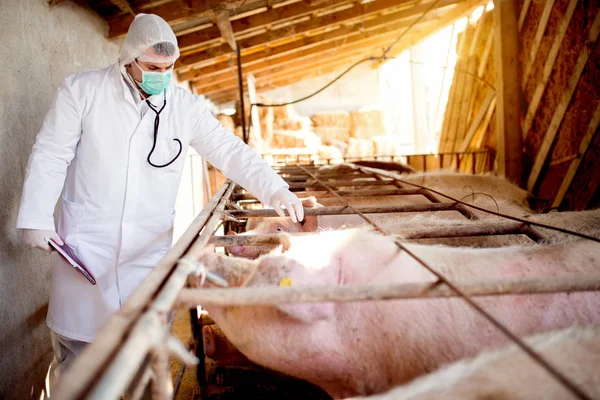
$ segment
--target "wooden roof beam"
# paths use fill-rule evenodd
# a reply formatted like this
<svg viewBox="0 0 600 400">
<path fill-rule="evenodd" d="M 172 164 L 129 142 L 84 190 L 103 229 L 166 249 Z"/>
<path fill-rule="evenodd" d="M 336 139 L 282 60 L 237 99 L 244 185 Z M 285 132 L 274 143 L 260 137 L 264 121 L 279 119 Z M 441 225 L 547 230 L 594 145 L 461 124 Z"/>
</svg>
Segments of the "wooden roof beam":
<svg viewBox="0 0 600 400">
<path fill-rule="evenodd" d="M 186 0 L 185 2 L 173 1 L 161 4 L 147 9 L 143 12 L 159 15 L 169 23 L 173 23 L 187 18 L 207 13 L 210 9 L 209 5 L 203 0 Z M 109 26 L 109 38 L 113 38 L 123 36 L 127 33 L 129 27 L 134 18 L 134 15 L 126 14 L 108 20 Z"/>
<path fill-rule="evenodd" d="M 331 42 L 299 52 L 295 53 L 289 55 L 243 67 L 243 72 L 248 73 L 259 74 L 264 71 L 269 71 L 274 68 L 278 68 L 288 66 L 293 66 L 315 58 L 334 57 L 339 53 L 355 50 L 359 50 L 371 55 L 376 55 L 377 48 L 385 48 L 402 32 L 406 29 L 407 24 L 396 24 L 387 26 L 378 31 L 376 35 L 371 35 L 366 33 L 357 35 L 348 39 Z M 207 82 L 209 79 L 211 83 L 227 81 L 234 81 L 237 72 L 235 68 L 230 68 L 211 74 L 202 75 L 202 71 L 198 76 L 195 73 L 193 81 Z M 186 73 L 179 76 L 180 81 L 186 80 Z M 206 83 L 201 83 L 201 85 L 206 85 Z"/>
<path fill-rule="evenodd" d="M 284 39 L 308 33 L 334 25 L 339 25 L 343 23 L 358 19 L 363 19 L 369 16 L 373 16 L 382 12 L 390 12 L 391 10 L 405 8 L 406 16 L 418 15 L 431 7 L 430 1 L 422 5 L 406 8 L 406 4 L 399 4 L 397 0 L 378 0 L 374 2 L 361 5 L 357 5 L 353 8 L 332 14 L 319 17 L 294 25 L 294 29 L 282 29 L 254 36 L 239 42 L 243 55 L 250 53 L 260 46 L 276 46 L 278 42 Z M 228 55 L 231 50 L 226 46 L 222 45 L 202 52 L 188 55 L 181 58 L 178 67 L 187 66 L 209 60 L 216 57 Z M 438 7 L 442 7 L 451 4 L 460 3 L 460 0 L 442 0 L 438 3 Z"/>
<path fill-rule="evenodd" d="M 295 49 L 289 50 L 288 46 L 279 46 L 274 49 L 278 54 L 258 60 L 256 55 L 242 57 L 243 72 L 256 72 L 286 63 L 292 63 L 337 48 L 341 45 L 345 47 L 350 45 L 359 46 L 364 46 L 376 39 L 393 34 L 399 35 L 416 17 L 409 19 L 397 19 L 395 13 L 386 16 L 371 20 L 362 33 L 351 28 L 352 33 L 333 41 L 330 35 L 322 35 L 318 37 L 328 39 L 320 41 L 317 45 L 306 45 L 305 41 L 300 42 Z M 210 77 L 213 82 L 219 80 L 228 79 L 236 74 L 236 69 L 231 67 L 229 63 L 221 63 L 178 74 L 178 81 L 190 81 L 203 80 Z M 441 9 L 429 14 L 422 22 L 433 20 L 444 14 Z M 248 58 L 252 61 L 245 62 Z"/>
<path fill-rule="evenodd" d="M 231 23 L 229 19 L 229 13 L 226 9 L 221 9 L 212 12 L 214 21 L 220 32 L 222 37 L 231 48 L 233 51 L 237 51 L 237 47 L 233 32 Z"/>
<path fill-rule="evenodd" d="M 419 42 L 428 36 L 444 28 L 450 24 L 463 17 L 468 15 L 478 6 L 486 2 L 484 0 L 468 0 L 450 10 L 440 19 L 429 23 L 416 25 L 413 29 L 414 34 L 410 34 L 395 45 L 388 55 L 394 57 L 401 53 L 406 49 Z M 227 92 L 216 95 L 208 95 L 217 102 L 224 102 L 235 98 L 235 92 Z M 306 77 L 294 77 L 292 80 L 306 79 Z M 266 88 L 257 84 L 257 91 Z"/>
<path fill-rule="evenodd" d="M 357 23 L 360 29 L 354 26 L 342 27 L 332 31 L 310 36 L 303 36 L 299 40 L 285 44 L 279 45 L 272 48 L 267 48 L 257 51 L 255 49 L 253 54 L 242 45 L 242 65 L 246 66 L 253 62 L 257 62 L 272 58 L 279 55 L 289 54 L 292 52 L 323 44 L 328 41 L 330 42 L 338 39 L 342 39 L 378 28 L 385 24 L 400 21 L 398 20 L 414 17 L 414 10 L 401 10 L 401 11 L 390 13 L 380 17 Z M 203 71 L 204 74 L 209 70 L 213 71 L 218 71 L 228 67 L 230 62 L 230 54 L 215 57 L 214 60 L 209 57 L 208 58 L 204 52 L 181 57 L 176 66 L 177 70 L 186 70 L 198 64 L 202 65 L 208 69 Z M 439 6 L 442 7 L 451 5 L 456 3 L 460 3 L 460 0 L 442 0 Z M 424 20 L 429 20 L 442 14 L 440 9 L 440 13 L 430 12 Z M 211 60 L 213 64 L 219 64 L 209 67 Z"/>
<path fill-rule="evenodd" d="M 440 18 L 424 26 L 419 26 L 418 31 L 415 35 L 404 39 L 394 45 L 389 54 L 390 57 L 394 57 L 398 55 L 408 48 L 416 44 L 437 32 L 445 28 L 459 19 L 469 15 L 477 7 L 488 2 L 485 0 L 467 0 L 461 2 L 455 7 L 447 12 Z M 423 20 L 425 21 L 426 16 Z"/>
<path fill-rule="evenodd" d="M 260 68 L 264 66 L 270 66 L 296 58 L 329 50 L 333 47 L 337 46 L 337 42 L 342 41 L 347 44 L 356 43 L 362 40 L 386 34 L 390 31 L 396 30 L 398 26 L 407 27 L 408 21 L 404 22 L 402 16 L 398 14 L 392 14 L 374 19 L 361 24 L 361 30 L 351 27 L 341 28 L 334 31 L 309 37 L 270 49 L 266 49 L 246 56 L 242 56 L 242 64 L 245 71 L 252 67 Z M 179 80 L 196 80 L 231 69 L 232 62 L 228 56 L 223 61 L 202 67 L 195 68 L 188 71 L 179 73 Z"/>
<path fill-rule="evenodd" d="M 355 63 L 365 58 L 365 54 L 361 52 L 352 52 L 337 57 L 333 59 L 327 59 L 322 62 L 300 66 L 296 68 L 281 71 L 271 74 L 266 74 L 256 81 L 256 86 L 257 90 L 270 90 L 274 84 L 281 86 L 281 82 L 296 82 L 303 79 L 311 78 L 321 73 L 325 73 L 334 72 L 346 68 Z M 235 98 L 236 88 L 224 88 L 220 89 L 214 89 L 210 92 L 196 92 L 202 94 L 220 101 L 225 98 Z M 380 62 L 375 63 L 366 61 L 364 64 L 372 68 L 378 66 Z"/>
<path fill-rule="evenodd" d="M 112 3 L 118 7 L 123 13 L 127 13 L 132 15 L 135 16 L 136 14 L 136 10 L 134 10 L 127 0 L 111 0 Z"/>
<path fill-rule="evenodd" d="M 313 68 L 305 69 L 294 74 L 275 77 L 266 82 L 258 83 L 256 87 L 257 92 L 273 90 L 277 88 L 289 85 L 306 79 L 318 77 L 322 75 L 338 71 L 341 72 L 359 60 L 362 57 L 353 57 L 355 58 L 337 60 L 333 61 L 328 64 Z M 220 93 L 204 94 L 217 104 L 221 104 L 228 101 L 235 100 L 236 96 L 235 91 L 230 90 Z"/>
<path fill-rule="evenodd" d="M 263 29 L 275 23 L 286 21 L 305 16 L 310 16 L 313 12 L 333 7 L 341 4 L 348 3 L 353 0 L 331 0 L 325 4 L 309 6 L 300 2 L 289 5 L 285 7 L 275 8 L 267 12 L 260 13 L 243 18 L 232 20 L 231 24 L 234 35 L 241 35 L 251 31 Z M 220 31 L 215 27 L 180 36 L 178 39 L 180 50 L 184 52 L 189 49 L 200 45 L 204 42 L 208 42 L 220 38 Z"/>
<path fill-rule="evenodd" d="M 522 181 L 521 172 L 522 138 L 520 120 L 520 111 L 522 98 L 520 84 L 521 80 L 518 57 L 519 50 L 517 10 L 516 0 L 495 0 L 494 5 L 494 32 L 496 36 L 495 47 L 495 64 L 497 97 L 496 110 L 497 159 L 498 173 L 514 183 L 520 186 Z"/>
<path fill-rule="evenodd" d="M 327 52 L 315 54 L 310 57 L 306 57 L 285 63 L 255 71 L 245 71 L 245 73 L 252 73 L 255 77 L 257 81 L 261 78 L 270 76 L 281 72 L 292 71 L 320 64 L 351 55 L 361 55 L 365 58 L 371 55 L 376 55 L 377 50 L 382 48 L 389 44 L 394 39 L 397 32 L 392 31 L 386 36 L 373 39 L 360 45 L 336 47 Z M 200 81 L 193 86 L 201 93 L 212 91 L 213 87 L 226 88 L 234 88 L 237 84 L 235 77 L 230 76 L 231 79 L 223 80 L 218 80 L 213 77 L 204 81 Z"/>
</svg>

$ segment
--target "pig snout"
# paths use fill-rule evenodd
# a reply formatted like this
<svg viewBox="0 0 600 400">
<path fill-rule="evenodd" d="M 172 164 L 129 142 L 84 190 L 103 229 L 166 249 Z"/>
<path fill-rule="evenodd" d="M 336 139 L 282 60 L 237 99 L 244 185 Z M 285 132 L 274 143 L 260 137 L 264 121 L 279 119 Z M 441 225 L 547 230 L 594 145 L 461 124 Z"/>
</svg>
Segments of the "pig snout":
<svg viewBox="0 0 600 400">
<path fill-rule="evenodd" d="M 227 251 L 231 254 L 235 256 L 242 256 L 243 253 L 245 248 L 243 246 L 235 245 L 233 246 L 227 246 Z M 237 233 L 233 231 L 229 231 L 226 236 L 237 236 Z"/>
</svg>

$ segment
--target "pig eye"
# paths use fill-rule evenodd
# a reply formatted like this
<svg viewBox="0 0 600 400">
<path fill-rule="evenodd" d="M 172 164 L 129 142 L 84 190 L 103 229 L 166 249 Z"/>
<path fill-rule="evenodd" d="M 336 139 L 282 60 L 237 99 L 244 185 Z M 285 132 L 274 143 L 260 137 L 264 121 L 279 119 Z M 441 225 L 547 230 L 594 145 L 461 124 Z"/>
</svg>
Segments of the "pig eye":
<svg viewBox="0 0 600 400">
<path fill-rule="evenodd" d="M 275 229 L 275 232 L 282 232 L 282 228 L 279 227 Z"/>
</svg>

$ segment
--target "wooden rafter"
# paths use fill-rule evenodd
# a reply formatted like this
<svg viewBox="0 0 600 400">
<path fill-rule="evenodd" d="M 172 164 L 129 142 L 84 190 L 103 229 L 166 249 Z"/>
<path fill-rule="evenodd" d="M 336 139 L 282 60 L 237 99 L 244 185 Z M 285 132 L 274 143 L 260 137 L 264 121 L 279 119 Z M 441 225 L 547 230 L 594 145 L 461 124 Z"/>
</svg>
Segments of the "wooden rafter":
<svg viewBox="0 0 600 400">
<path fill-rule="evenodd" d="M 341 53 L 335 57 L 322 58 L 321 60 L 315 60 L 314 62 L 298 63 L 298 65 L 290 66 L 280 69 L 274 69 L 270 72 L 255 76 L 257 88 L 261 87 L 266 82 L 271 82 L 298 75 L 299 73 L 303 73 L 309 70 L 316 70 L 320 68 L 327 67 L 333 64 L 338 64 L 342 61 L 352 59 L 352 60 L 365 58 L 363 52 L 357 51 L 346 53 Z M 210 86 L 195 86 L 195 90 L 200 93 L 211 94 L 227 91 L 235 91 L 235 85 L 225 85 L 218 83 Z"/>
<path fill-rule="evenodd" d="M 118 7 L 123 13 L 127 13 L 134 16 L 136 15 L 136 12 L 129 2 L 126 0 L 111 0 L 112 3 Z"/>
<path fill-rule="evenodd" d="M 600 123 L 600 103 L 599 103 L 590 122 L 586 133 L 580 144 L 578 153 L 571 163 L 565 177 L 553 202 L 552 207 L 555 208 L 560 207 L 564 198 L 567 193 L 578 170 L 581 162 L 585 156 L 590 145 L 593 141 Z"/>
<path fill-rule="evenodd" d="M 294 25 L 288 29 L 279 29 L 275 31 L 270 31 L 239 41 L 242 50 L 242 56 L 258 50 L 257 48 L 263 46 L 276 46 L 286 40 L 297 37 L 302 34 L 312 33 L 312 31 L 319 31 L 358 19 L 364 19 L 370 16 L 374 16 L 382 12 L 389 12 L 395 9 L 404 9 L 406 17 L 419 14 L 428 9 L 431 4 L 427 3 L 422 5 L 406 8 L 406 5 L 401 4 L 399 5 L 397 0 L 378 0 L 378 1 L 361 5 L 339 12 L 322 16 Z M 210 60 L 222 56 L 227 56 L 231 51 L 225 46 L 221 46 L 209 49 L 205 51 L 182 57 L 177 66 L 179 68 Z M 439 7 L 446 6 L 461 2 L 458 0 L 440 0 Z"/>
<path fill-rule="evenodd" d="M 318 77 L 318 76 L 342 70 L 348 67 L 357 61 L 361 57 L 355 57 L 357 58 L 333 61 L 329 64 L 315 68 L 304 69 L 303 71 L 299 71 L 295 74 L 279 77 L 275 79 L 270 79 L 268 82 L 264 82 L 257 84 L 256 88 L 257 92 L 275 89 L 275 88 L 284 86 L 309 78 Z M 208 95 L 208 97 L 218 104 L 235 99 L 235 93 L 231 91 L 228 91 L 221 94 Z"/>
<path fill-rule="evenodd" d="M 279 46 L 241 57 L 244 70 L 254 71 L 248 68 L 262 68 L 293 60 L 297 57 L 302 57 L 328 51 L 337 46 L 340 41 L 346 44 L 358 44 L 369 39 L 386 35 L 390 32 L 407 27 L 416 17 L 406 17 L 404 13 L 393 13 L 366 21 L 358 26 L 351 26 L 305 38 Z M 230 57 L 225 57 L 222 61 L 187 71 L 179 74 L 180 80 L 196 80 L 231 69 L 232 64 Z M 430 21 L 443 16 L 442 9 L 428 15 L 422 22 Z"/>
<path fill-rule="evenodd" d="M 546 0 L 546 1 L 538 26 L 532 45 L 530 47 L 530 51 L 529 58 L 525 64 L 523 68 L 522 83 L 522 87 L 526 86 L 532 68 L 539 48 L 547 26 L 551 12 L 554 6 L 554 0 Z"/>
<path fill-rule="evenodd" d="M 552 43 L 551 48 L 546 58 L 542 72 L 542 76 L 537 85 L 527 110 L 523 124 L 523 134 L 524 140 L 527 136 L 536 113 L 552 71 L 565 35 L 570 22 L 578 2 L 577 0 L 570 0 L 566 10 L 561 19 L 561 21 Z"/>
<path fill-rule="evenodd" d="M 445 13 L 440 18 L 436 19 L 431 23 L 424 25 L 419 24 L 411 29 L 415 34 L 396 43 L 389 53 L 390 58 L 398 55 L 408 48 L 452 24 L 457 20 L 468 15 L 477 7 L 485 3 L 485 0 L 466 0 L 461 2 Z M 425 21 L 426 17 L 422 20 Z"/>
<path fill-rule="evenodd" d="M 398 24 L 393 27 L 388 25 L 387 27 L 381 29 L 379 34 L 371 37 L 364 35 L 358 36 L 357 38 L 365 37 L 365 39 L 333 42 L 324 46 L 320 46 L 273 60 L 258 63 L 244 68 L 244 73 L 252 73 L 258 76 L 262 73 L 271 73 L 274 68 L 278 70 L 287 66 L 294 66 L 313 62 L 313 60 L 318 60 L 324 57 L 335 57 L 347 52 L 362 52 L 365 56 L 382 54 L 378 50 L 383 48 L 390 44 L 407 26 L 403 24 Z M 199 80 L 199 88 L 205 86 L 211 86 L 216 82 L 224 84 L 228 82 L 231 85 L 235 85 L 236 78 L 234 69 L 228 69 L 214 74 L 200 75 L 203 79 Z"/>
<path fill-rule="evenodd" d="M 426 37 L 444 28 L 459 19 L 469 14 L 475 8 L 484 2 L 480 0 L 467 1 L 444 14 L 441 18 L 433 20 L 432 22 L 417 25 L 399 42 L 398 42 L 390 52 L 390 56 L 393 57 L 422 40 Z M 281 86 L 314 76 L 314 71 L 309 70 L 306 74 L 282 77 L 282 81 L 274 82 L 270 84 Z M 224 92 L 209 96 L 217 103 L 228 101 L 236 96 L 230 89 Z M 259 82 L 257 85 L 257 90 L 266 90 L 270 88 Z M 338 66 L 337 69 L 343 68 Z M 365 54 L 363 57 L 369 55 Z M 335 70 L 336 68 L 330 69 Z"/>
<path fill-rule="evenodd" d="M 590 47 L 597 41 L 600 31 L 600 11 L 596 15 L 594 22 L 589 32 L 587 40 L 577 60 L 572 73 L 568 81 L 567 86 L 555 110 L 548 129 L 544 135 L 542 144 L 536 156 L 527 184 L 527 188 L 531 193 L 535 189 L 538 179 L 549 155 L 553 144 L 559 129 L 580 79 L 590 54 Z"/>
<path fill-rule="evenodd" d="M 203 0 L 187 0 L 184 2 L 172 2 L 162 3 L 154 7 L 144 10 L 145 13 L 157 14 L 171 24 L 192 17 L 201 15 L 206 13 L 210 10 L 210 6 Z M 109 26 L 109 37 L 113 38 L 125 35 L 130 25 L 133 20 L 134 16 L 130 14 L 126 14 L 108 20 Z"/>
<path fill-rule="evenodd" d="M 262 78 L 261 81 L 256 82 L 256 89 L 258 92 L 270 90 L 309 78 L 313 78 L 323 74 L 334 72 L 340 72 L 344 69 L 364 58 L 359 55 L 352 56 L 326 61 L 320 64 L 307 67 L 274 75 L 267 78 Z M 230 100 L 235 98 L 235 90 L 229 89 L 221 92 L 217 91 L 213 93 L 208 94 L 209 97 L 219 99 L 226 99 Z"/>
<path fill-rule="evenodd" d="M 277 23 L 281 24 L 287 21 L 311 15 L 315 12 L 321 11 L 343 4 L 347 4 L 351 0 L 332 0 L 327 3 L 313 6 L 308 6 L 300 2 L 291 4 L 285 7 L 276 8 L 269 11 L 260 13 L 243 18 L 233 20 L 231 24 L 234 35 L 241 35 L 251 31 L 258 31 L 272 26 Z M 180 50 L 185 52 L 187 49 L 199 46 L 201 43 L 213 41 L 220 38 L 220 33 L 217 27 L 212 27 L 203 30 L 180 36 L 178 39 Z"/>
<path fill-rule="evenodd" d="M 214 20 L 220 32 L 222 37 L 231 48 L 233 51 L 237 51 L 237 47 L 233 32 L 231 23 L 229 19 L 229 13 L 226 9 L 221 9 L 212 12 Z"/>
<path fill-rule="evenodd" d="M 255 74 L 257 80 L 271 79 L 272 77 L 277 76 L 296 73 L 296 71 L 332 62 L 333 61 L 349 57 L 362 56 L 362 59 L 366 57 L 364 49 L 348 51 L 341 49 L 334 55 L 326 55 L 319 57 L 315 57 L 308 60 L 300 61 L 294 64 L 275 67 Z M 194 87 L 198 92 L 211 93 L 217 90 L 225 90 L 234 89 L 236 85 L 234 81 L 229 81 L 225 82 L 219 82 L 211 84 L 197 85 Z M 387 43 L 387 41 L 382 41 L 381 44 Z"/>
</svg>

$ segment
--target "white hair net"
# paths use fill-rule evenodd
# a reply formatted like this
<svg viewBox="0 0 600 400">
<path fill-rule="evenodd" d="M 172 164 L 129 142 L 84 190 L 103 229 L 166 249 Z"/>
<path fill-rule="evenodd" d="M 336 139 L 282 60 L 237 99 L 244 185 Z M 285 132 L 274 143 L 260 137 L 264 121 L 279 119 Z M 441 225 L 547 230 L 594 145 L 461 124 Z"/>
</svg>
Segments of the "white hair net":
<svg viewBox="0 0 600 400">
<path fill-rule="evenodd" d="M 138 59 L 143 62 L 174 63 L 179 57 L 180 53 L 178 48 L 177 39 L 173 31 L 166 21 L 157 15 L 140 13 L 133 20 L 126 35 L 119 60 L 121 66 L 131 63 L 134 59 Z"/>
</svg>

